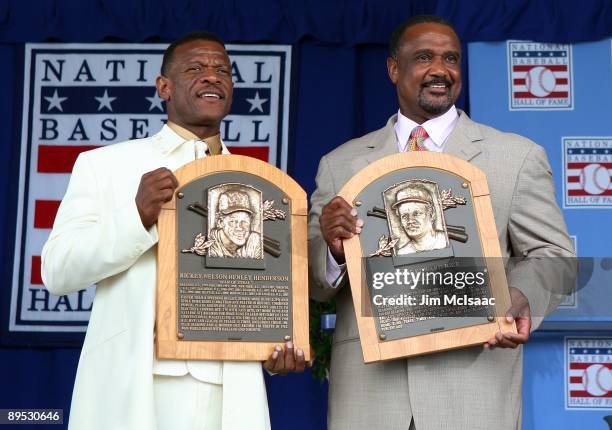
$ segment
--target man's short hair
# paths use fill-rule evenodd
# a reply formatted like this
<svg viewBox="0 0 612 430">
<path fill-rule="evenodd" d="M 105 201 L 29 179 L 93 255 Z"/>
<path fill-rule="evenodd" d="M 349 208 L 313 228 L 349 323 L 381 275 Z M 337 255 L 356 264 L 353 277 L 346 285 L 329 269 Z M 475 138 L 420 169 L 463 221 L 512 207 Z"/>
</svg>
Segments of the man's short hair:
<svg viewBox="0 0 612 430">
<path fill-rule="evenodd" d="M 444 25 L 449 27 L 456 33 L 455 29 L 451 23 L 442 17 L 434 15 L 416 15 L 406 20 L 397 27 L 392 34 L 390 39 L 388 56 L 394 59 L 397 59 L 397 52 L 402 38 L 407 29 L 415 25 L 426 23 L 430 23 Z"/>
<path fill-rule="evenodd" d="M 180 46 L 187 43 L 200 40 L 203 41 L 210 41 L 215 42 L 222 46 L 225 50 L 225 45 L 222 39 L 214 33 L 206 31 L 195 31 L 186 34 L 181 37 L 170 44 L 164 53 L 161 68 L 161 75 L 165 76 L 172 62 L 175 50 Z"/>
</svg>

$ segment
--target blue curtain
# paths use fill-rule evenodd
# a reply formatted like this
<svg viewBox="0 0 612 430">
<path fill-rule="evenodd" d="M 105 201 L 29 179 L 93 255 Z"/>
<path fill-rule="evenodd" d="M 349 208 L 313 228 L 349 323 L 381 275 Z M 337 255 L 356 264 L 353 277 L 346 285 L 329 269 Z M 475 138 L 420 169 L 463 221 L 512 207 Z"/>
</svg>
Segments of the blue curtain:
<svg viewBox="0 0 612 430">
<path fill-rule="evenodd" d="M 54 40 L 69 42 L 97 42 L 111 37 L 119 41 L 143 41 L 153 38 L 172 40 L 188 30 L 205 28 L 218 32 L 226 41 L 241 42 L 255 42 L 296 43 L 308 38 L 327 44 L 351 46 L 367 43 L 386 43 L 390 31 L 405 17 L 424 13 L 440 15 L 453 21 L 463 41 L 490 41 L 510 38 L 531 39 L 544 42 L 577 42 L 601 39 L 612 34 L 612 3 L 607 0 L 406 0 L 347 0 L 343 1 L 243 0 L 178 0 L 172 1 L 150 0 L 29 0 L 3 0 L 0 4 L 0 42 L 36 42 Z"/>
</svg>

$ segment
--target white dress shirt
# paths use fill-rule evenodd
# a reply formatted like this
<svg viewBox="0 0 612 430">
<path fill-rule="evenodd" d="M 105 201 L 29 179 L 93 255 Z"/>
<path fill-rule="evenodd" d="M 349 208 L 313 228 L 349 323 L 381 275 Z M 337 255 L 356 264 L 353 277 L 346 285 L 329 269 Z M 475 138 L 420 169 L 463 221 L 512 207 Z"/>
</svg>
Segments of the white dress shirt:
<svg viewBox="0 0 612 430">
<path fill-rule="evenodd" d="M 419 124 L 405 116 L 398 110 L 397 121 L 394 127 L 396 134 L 398 152 L 406 152 L 408 144 L 408 140 L 413 129 L 419 125 L 425 129 L 429 137 L 422 143 L 428 151 L 442 152 L 448 138 L 455 126 L 459 117 L 458 113 L 454 105 L 448 111 L 441 115 Z M 328 248 L 326 267 L 326 279 L 332 287 L 337 287 L 341 282 L 346 272 L 346 264 L 338 264 Z"/>
<path fill-rule="evenodd" d="M 428 151 L 442 152 L 445 144 L 450 134 L 454 128 L 459 117 L 455 106 L 452 106 L 447 112 L 440 116 L 431 119 L 421 124 L 419 124 L 403 115 L 398 110 L 397 121 L 394 127 L 398 144 L 398 152 L 406 152 L 409 137 L 413 129 L 419 125 L 425 129 L 429 137 L 422 143 Z"/>
</svg>

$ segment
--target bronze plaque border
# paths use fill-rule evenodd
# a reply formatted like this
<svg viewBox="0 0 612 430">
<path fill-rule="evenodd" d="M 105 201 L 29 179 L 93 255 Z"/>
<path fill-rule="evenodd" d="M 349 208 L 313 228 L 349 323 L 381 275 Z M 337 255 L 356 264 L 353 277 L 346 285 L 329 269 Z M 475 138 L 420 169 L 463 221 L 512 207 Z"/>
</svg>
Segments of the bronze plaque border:
<svg viewBox="0 0 612 430">
<path fill-rule="evenodd" d="M 418 167 L 439 169 L 463 178 L 466 188 L 471 194 L 480 241 L 489 276 L 492 296 L 496 298 L 496 316 L 493 322 L 395 340 L 383 340 L 379 339 L 367 292 L 363 254 L 358 236 L 345 240 L 344 245 L 348 272 L 363 355 L 366 363 L 390 360 L 483 344 L 498 332 L 516 332 L 515 323 L 508 323 L 503 316 L 511 303 L 494 219 L 489 190 L 484 172 L 468 162 L 447 154 L 422 151 L 416 152 L 394 154 L 376 161 L 363 169 L 350 179 L 338 195 L 344 198 L 350 204 L 355 205 L 355 198 L 372 182 L 394 171 Z"/>
<path fill-rule="evenodd" d="M 264 361 L 269 357 L 278 342 L 204 341 L 180 340 L 176 331 L 177 268 L 178 250 L 175 225 L 177 192 L 170 201 L 163 206 L 157 225 L 159 238 L 157 254 L 157 287 L 155 329 L 155 351 L 158 359 L 205 360 L 255 361 Z M 223 155 L 199 159 L 185 165 L 174 172 L 179 182 L 179 189 L 186 184 L 201 177 L 216 173 L 237 171 L 256 175 L 274 184 L 286 194 L 289 201 L 288 209 L 291 214 L 292 248 L 291 271 L 293 343 L 304 351 L 305 359 L 310 361 L 308 294 L 307 243 L 307 200 L 305 191 L 294 180 L 281 170 L 265 162 L 250 157 L 235 155 Z"/>
</svg>

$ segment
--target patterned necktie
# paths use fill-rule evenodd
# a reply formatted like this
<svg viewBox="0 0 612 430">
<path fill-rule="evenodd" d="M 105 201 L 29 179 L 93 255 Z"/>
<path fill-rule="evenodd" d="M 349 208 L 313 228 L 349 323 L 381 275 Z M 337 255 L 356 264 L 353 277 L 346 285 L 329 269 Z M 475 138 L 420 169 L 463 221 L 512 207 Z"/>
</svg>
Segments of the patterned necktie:
<svg viewBox="0 0 612 430">
<path fill-rule="evenodd" d="M 427 148 L 422 143 L 429 137 L 425 129 L 421 126 L 417 126 L 412 130 L 408 140 L 406 151 L 427 151 Z"/>
</svg>

